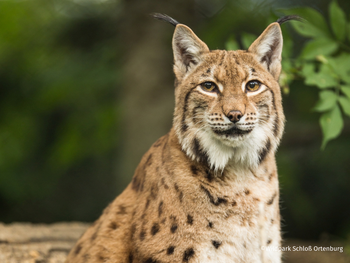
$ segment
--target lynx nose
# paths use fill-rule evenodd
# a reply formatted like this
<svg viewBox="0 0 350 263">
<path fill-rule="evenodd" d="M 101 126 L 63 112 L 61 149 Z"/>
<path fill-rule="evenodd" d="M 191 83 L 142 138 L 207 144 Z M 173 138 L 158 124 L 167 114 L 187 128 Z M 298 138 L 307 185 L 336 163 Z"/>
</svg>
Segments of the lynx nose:
<svg viewBox="0 0 350 263">
<path fill-rule="evenodd" d="M 242 117 L 242 115 L 241 111 L 237 110 L 234 110 L 230 111 L 227 115 L 227 116 L 231 122 L 235 123 L 239 121 Z"/>
</svg>

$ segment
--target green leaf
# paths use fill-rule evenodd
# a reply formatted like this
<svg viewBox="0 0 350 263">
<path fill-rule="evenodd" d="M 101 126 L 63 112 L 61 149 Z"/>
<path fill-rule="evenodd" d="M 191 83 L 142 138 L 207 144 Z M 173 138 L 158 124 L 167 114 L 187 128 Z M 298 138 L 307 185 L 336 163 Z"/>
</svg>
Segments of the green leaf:
<svg viewBox="0 0 350 263">
<path fill-rule="evenodd" d="M 243 33 L 242 36 L 242 41 L 243 47 L 244 49 L 248 49 L 251 44 L 257 39 L 257 36 L 256 36 L 252 34 L 247 33 Z"/>
<path fill-rule="evenodd" d="M 342 85 L 341 87 L 341 91 L 350 99 L 350 86 L 348 86 Z"/>
<path fill-rule="evenodd" d="M 325 91 L 321 91 L 319 94 L 320 99 L 319 100 L 313 110 L 321 112 L 329 110 L 333 108 L 336 104 L 338 97 L 333 91 L 327 90 Z"/>
<path fill-rule="evenodd" d="M 339 103 L 341 106 L 343 110 L 346 115 L 350 116 L 350 102 L 349 98 L 343 96 L 338 98 L 339 102 Z"/>
<path fill-rule="evenodd" d="M 297 32 L 304 36 L 309 37 L 315 37 L 317 38 L 321 36 L 328 37 L 332 37 L 324 17 L 320 13 L 315 10 L 311 8 L 305 7 L 307 8 L 294 8 L 282 10 L 286 15 L 291 15 L 296 14 L 303 18 L 307 20 L 306 22 L 292 21 L 291 20 L 291 24 Z"/>
<path fill-rule="evenodd" d="M 239 50 L 240 48 L 236 40 L 232 38 L 230 38 L 225 44 L 226 51 L 227 50 Z"/>
<path fill-rule="evenodd" d="M 329 11 L 330 19 L 331 26 L 336 37 L 338 39 L 342 42 L 345 38 L 346 34 L 346 18 L 345 14 L 341 9 L 338 4 L 336 0 L 332 1 L 329 7 Z"/>
<path fill-rule="evenodd" d="M 338 105 L 336 105 L 333 109 L 327 112 L 322 114 L 320 120 L 320 124 L 322 129 L 323 135 L 323 139 L 321 148 L 324 149 L 328 141 L 337 137 L 340 133 L 343 127 L 343 121 L 342 117 L 341 112 Z"/>
<path fill-rule="evenodd" d="M 321 89 L 326 88 L 330 88 L 334 87 L 338 85 L 338 81 L 331 70 L 328 64 L 322 64 L 321 67 L 320 71 L 317 73 L 306 75 L 305 76 L 305 84 L 308 85 L 314 85 Z"/>
<path fill-rule="evenodd" d="M 325 38 L 318 38 L 308 42 L 304 47 L 301 54 L 301 58 L 308 59 L 313 59 L 319 55 L 330 55 L 335 51 L 337 50 L 338 46 L 336 42 L 331 39 Z"/>
<path fill-rule="evenodd" d="M 314 75 L 315 73 L 315 67 L 314 63 L 304 63 L 302 68 L 301 71 L 302 74 L 305 78 L 311 75 Z"/>
<path fill-rule="evenodd" d="M 328 58 L 327 60 L 330 65 L 335 73 L 345 82 L 350 84 L 350 62 L 349 64 L 350 58 L 350 54 L 346 53 L 341 53 L 341 54 L 334 58 Z"/>
<path fill-rule="evenodd" d="M 292 57 L 293 52 L 293 48 L 294 44 L 292 39 L 291 38 L 288 34 L 284 33 L 283 38 L 283 45 L 282 58 L 290 59 L 290 57 Z"/>
</svg>

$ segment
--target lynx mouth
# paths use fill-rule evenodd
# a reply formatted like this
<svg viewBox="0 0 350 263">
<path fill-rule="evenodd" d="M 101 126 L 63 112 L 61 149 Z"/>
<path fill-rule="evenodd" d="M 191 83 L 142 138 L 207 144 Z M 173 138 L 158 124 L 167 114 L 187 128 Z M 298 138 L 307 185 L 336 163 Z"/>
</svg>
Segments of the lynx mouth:
<svg viewBox="0 0 350 263">
<path fill-rule="evenodd" d="M 232 127 L 232 128 L 225 130 L 213 130 L 215 134 L 223 136 L 227 136 L 234 137 L 244 135 L 249 133 L 253 130 L 251 129 L 247 130 L 243 130 L 236 127 Z"/>
</svg>

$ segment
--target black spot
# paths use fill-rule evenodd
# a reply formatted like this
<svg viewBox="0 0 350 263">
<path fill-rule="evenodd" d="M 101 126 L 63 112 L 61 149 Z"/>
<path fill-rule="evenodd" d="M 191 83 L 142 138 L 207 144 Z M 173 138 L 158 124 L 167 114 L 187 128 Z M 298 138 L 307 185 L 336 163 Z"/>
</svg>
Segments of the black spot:
<svg viewBox="0 0 350 263">
<path fill-rule="evenodd" d="M 109 228 L 113 230 L 114 230 L 118 228 L 118 224 L 117 226 L 116 222 L 112 222 L 109 224 Z"/>
<path fill-rule="evenodd" d="M 192 150 L 194 154 L 199 160 L 199 161 L 204 162 L 208 162 L 208 156 L 206 152 L 202 150 L 199 142 L 197 138 L 196 137 L 193 141 L 193 145 Z"/>
<path fill-rule="evenodd" d="M 268 178 L 269 181 L 271 181 L 271 180 L 274 175 L 274 173 L 271 173 Z"/>
<path fill-rule="evenodd" d="M 182 132 L 186 132 L 188 128 L 187 124 L 185 123 L 186 115 L 188 107 L 188 103 L 189 97 L 191 93 L 193 90 L 192 88 L 186 95 L 184 101 L 182 120 L 182 126 L 181 124 Z"/>
<path fill-rule="evenodd" d="M 251 194 L 249 193 L 251 192 L 247 189 L 243 192 L 247 195 Z"/>
<path fill-rule="evenodd" d="M 270 238 L 267 242 L 267 245 L 269 245 L 272 241 Z"/>
<path fill-rule="evenodd" d="M 179 188 L 177 184 L 175 182 L 174 187 L 175 191 L 179 194 L 179 198 L 180 202 L 182 202 L 183 196 L 183 192 L 179 190 Z"/>
<path fill-rule="evenodd" d="M 197 175 L 198 171 L 197 167 L 195 165 L 191 165 L 191 168 L 192 174 Z"/>
<path fill-rule="evenodd" d="M 162 137 L 158 139 L 153 145 L 153 147 L 157 148 L 158 147 L 161 145 L 164 138 L 165 137 Z"/>
<path fill-rule="evenodd" d="M 181 128 L 182 131 L 184 132 L 188 130 L 188 125 L 186 123 L 182 123 Z"/>
<path fill-rule="evenodd" d="M 103 261 L 107 260 L 108 258 L 100 254 L 98 256 L 97 254 L 98 260 Z"/>
<path fill-rule="evenodd" d="M 136 227 L 135 223 L 133 224 L 132 224 L 131 228 L 130 235 L 133 240 L 135 232 L 136 231 Z"/>
<path fill-rule="evenodd" d="M 143 229 L 140 233 L 139 237 L 142 242 L 145 238 L 145 232 Z"/>
<path fill-rule="evenodd" d="M 218 249 L 222 243 L 219 241 L 212 240 L 212 243 L 215 248 Z"/>
<path fill-rule="evenodd" d="M 91 237 L 91 241 L 94 241 L 97 237 L 97 235 L 101 226 L 101 222 L 100 222 L 96 229 L 94 233 Z"/>
<path fill-rule="evenodd" d="M 211 71 L 211 69 L 209 67 L 206 72 L 206 73 L 210 73 Z"/>
<path fill-rule="evenodd" d="M 251 68 L 252 72 L 256 72 L 257 71 L 253 68 Z"/>
<path fill-rule="evenodd" d="M 179 84 L 179 82 L 177 78 L 175 76 L 174 85 L 175 89 Z"/>
<path fill-rule="evenodd" d="M 170 229 L 172 233 L 175 233 L 178 227 L 177 224 L 173 224 Z"/>
<path fill-rule="evenodd" d="M 269 152 L 270 152 L 271 148 L 271 143 L 269 138 L 264 148 L 260 151 L 259 156 L 259 163 L 261 164 L 264 160 Z"/>
<path fill-rule="evenodd" d="M 188 248 L 184 253 L 183 258 L 183 262 L 188 262 L 191 257 L 193 257 L 193 256 L 195 253 L 193 248 Z"/>
<path fill-rule="evenodd" d="M 149 207 L 150 201 L 148 198 L 145 205 L 145 210 Z"/>
<path fill-rule="evenodd" d="M 128 259 L 128 263 L 132 263 L 133 261 L 133 255 L 134 254 L 130 253 Z"/>
<path fill-rule="evenodd" d="M 273 107 L 277 114 L 277 107 L 276 106 L 274 92 L 270 89 L 268 90 L 271 92 L 272 96 Z"/>
<path fill-rule="evenodd" d="M 277 193 L 273 193 L 275 194 L 268 200 L 267 205 L 272 205 L 272 203 L 273 203 L 275 198 L 277 195 Z"/>
<path fill-rule="evenodd" d="M 156 199 L 158 193 L 158 189 L 159 190 L 157 185 L 155 184 L 153 184 L 151 188 L 150 195 L 150 196 L 152 199 Z"/>
<path fill-rule="evenodd" d="M 166 153 L 168 141 L 166 140 L 163 146 L 161 155 L 162 165 L 165 166 L 165 163 L 167 159 L 165 155 Z"/>
<path fill-rule="evenodd" d="M 163 202 L 162 200 L 159 204 L 158 209 L 158 217 L 160 217 L 163 211 Z"/>
<path fill-rule="evenodd" d="M 146 161 L 145 166 L 146 167 L 152 164 L 152 152 L 148 157 Z"/>
<path fill-rule="evenodd" d="M 227 200 L 223 198 L 218 197 L 216 201 L 213 196 L 210 193 L 208 189 L 207 189 L 202 185 L 201 184 L 201 189 L 205 192 L 209 199 L 211 203 L 215 205 L 215 206 L 219 206 L 222 203 L 227 203 Z"/>
<path fill-rule="evenodd" d="M 213 228 L 213 223 L 209 221 L 208 223 L 208 227 L 211 228 Z"/>
<path fill-rule="evenodd" d="M 156 263 L 159 261 L 152 259 L 154 258 L 149 258 L 145 260 L 144 259 L 143 263 Z"/>
<path fill-rule="evenodd" d="M 78 244 L 74 251 L 74 252 L 76 255 L 80 253 L 78 252 L 80 252 L 82 248 L 81 244 Z"/>
<path fill-rule="evenodd" d="M 175 247 L 173 246 L 171 246 L 167 248 L 167 255 L 170 255 L 174 253 L 174 251 Z"/>
<path fill-rule="evenodd" d="M 188 214 L 187 217 L 187 223 L 191 225 L 193 224 L 193 217 L 192 216 Z"/>
<path fill-rule="evenodd" d="M 145 172 L 142 168 L 138 168 L 132 180 L 132 189 L 138 192 L 143 190 L 144 182 Z"/>
<path fill-rule="evenodd" d="M 206 171 L 206 177 L 209 182 L 213 182 L 212 181 L 214 177 L 212 173 L 208 168 Z"/>
<path fill-rule="evenodd" d="M 118 210 L 117 214 L 127 214 L 126 209 L 127 208 L 123 205 L 119 205 L 119 212 Z"/>
<path fill-rule="evenodd" d="M 273 131 L 275 137 L 277 137 L 277 136 L 279 132 L 279 124 L 278 126 L 279 119 L 276 111 L 276 115 L 274 120 Z"/>
<path fill-rule="evenodd" d="M 181 191 L 180 190 L 179 197 L 180 202 L 182 202 L 183 196 L 183 192 Z"/>
<path fill-rule="evenodd" d="M 160 228 L 158 223 L 154 223 L 151 229 L 151 234 L 154 235 L 158 233 Z"/>
<path fill-rule="evenodd" d="M 274 92 L 270 89 L 268 90 L 271 92 L 272 98 L 272 104 L 274 109 L 276 113 L 276 116 L 274 122 L 274 130 L 273 128 L 274 136 L 278 137 L 277 136 L 279 132 L 279 125 L 278 127 L 279 118 L 276 105 Z"/>
</svg>

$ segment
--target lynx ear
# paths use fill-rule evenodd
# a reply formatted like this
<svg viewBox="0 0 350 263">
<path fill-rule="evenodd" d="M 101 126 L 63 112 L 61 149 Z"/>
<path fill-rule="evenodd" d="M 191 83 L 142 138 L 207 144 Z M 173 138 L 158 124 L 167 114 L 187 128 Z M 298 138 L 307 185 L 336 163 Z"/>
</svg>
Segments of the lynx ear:
<svg viewBox="0 0 350 263">
<path fill-rule="evenodd" d="M 250 53 L 255 53 L 259 62 L 264 65 L 264 66 L 272 75 L 276 79 L 278 79 L 280 74 L 281 68 L 281 56 L 282 52 L 283 40 L 281 31 L 279 23 L 275 22 L 268 26 L 265 30 L 251 45 L 248 50 Z"/>
<path fill-rule="evenodd" d="M 201 58 L 202 54 L 210 51 L 206 44 L 197 37 L 190 28 L 182 24 L 177 24 L 173 37 L 172 45 L 174 56 L 174 71 L 178 78 L 181 78 L 188 72 L 201 62 Z"/>
</svg>

